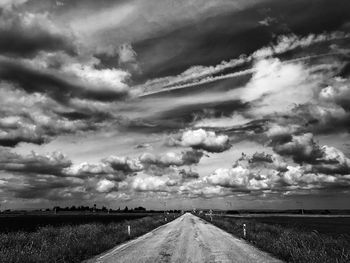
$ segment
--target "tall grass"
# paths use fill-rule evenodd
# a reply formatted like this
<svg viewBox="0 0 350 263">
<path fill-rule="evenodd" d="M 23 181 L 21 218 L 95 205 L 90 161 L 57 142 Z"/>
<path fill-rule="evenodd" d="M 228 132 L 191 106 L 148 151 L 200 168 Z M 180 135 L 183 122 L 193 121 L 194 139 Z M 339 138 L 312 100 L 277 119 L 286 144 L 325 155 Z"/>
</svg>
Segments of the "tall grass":
<svg viewBox="0 0 350 263">
<path fill-rule="evenodd" d="M 247 233 L 246 240 L 250 242 L 259 248 L 274 255 L 279 258 L 288 262 L 327 263 L 341 263 L 350 262 L 350 236 L 346 235 L 333 236 L 325 234 L 321 234 L 314 230 L 307 231 L 294 227 L 285 227 L 275 224 L 267 224 L 251 220 L 247 220 L 232 218 L 213 217 L 213 222 L 209 218 L 203 217 L 203 218 L 224 230 L 238 237 L 243 238 L 243 232 L 242 227 L 245 222 Z"/>
<path fill-rule="evenodd" d="M 43 227 L 35 232 L 22 232 L 4 233 L 0 234 L 0 263 L 24 263 L 79 262 L 110 249 L 116 245 L 125 241 L 141 235 L 165 223 L 163 216 L 152 216 L 120 223 L 101 224 L 97 223 L 71 226 L 55 227 Z M 131 237 L 127 232 L 127 225 L 131 225 Z"/>
</svg>

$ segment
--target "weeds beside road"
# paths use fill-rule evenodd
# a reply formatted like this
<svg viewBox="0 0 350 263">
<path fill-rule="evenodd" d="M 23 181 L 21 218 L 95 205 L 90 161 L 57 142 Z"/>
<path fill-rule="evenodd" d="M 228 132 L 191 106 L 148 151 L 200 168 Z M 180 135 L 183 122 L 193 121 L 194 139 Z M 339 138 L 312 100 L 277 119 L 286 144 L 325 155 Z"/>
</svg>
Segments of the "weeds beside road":
<svg viewBox="0 0 350 263">
<path fill-rule="evenodd" d="M 0 233 L 0 263 L 20 263 L 24 262 L 28 263 L 67 262 L 79 262 L 101 253 L 121 243 L 146 233 L 165 223 L 163 215 L 148 217 L 118 223 L 102 224 L 98 223 L 57 227 L 43 227 L 34 232 L 24 232 Z M 131 225 L 131 235 L 129 236 L 127 230 L 127 225 Z M 168 221 L 175 217 L 171 216 Z"/>
<path fill-rule="evenodd" d="M 247 233 L 246 240 L 262 250 L 270 253 L 279 258 L 288 262 L 327 263 L 341 263 L 350 262 L 350 236 L 345 234 L 337 237 L 325 234 L 321 234 L 311 229 L 307 231 L 293 227 L 284 227 L 277 224 L 267 224 L 251 220 L 247 220 L 235 218 L 226 218 L 217 216 L 213 216 L 212 222 L 208 216 L 202 216 L 202 218 L 222 229 L 238 237 L 243 238 L 243 234 L 242 225 L 246 224 Z"/>
</svg>

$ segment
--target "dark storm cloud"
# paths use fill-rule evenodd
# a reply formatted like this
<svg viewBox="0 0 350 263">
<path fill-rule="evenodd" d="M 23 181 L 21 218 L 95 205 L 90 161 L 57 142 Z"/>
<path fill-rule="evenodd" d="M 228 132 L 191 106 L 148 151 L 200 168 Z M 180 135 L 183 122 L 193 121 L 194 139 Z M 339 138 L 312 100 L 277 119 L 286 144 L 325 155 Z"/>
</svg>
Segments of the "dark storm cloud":
<svg viewBox="0 0 350 263">
<path fill-rule="evenodd" d="M 14 195 L 14 197 L 26 199 L 39 199 L 54 200 L 69 199 L 73 197 L 73 192 L 75 192 L 70 189 L 73 188 L 81 185 L 81 184 L 68 179 L 56 178 L 51 178 L 47 180 L 38 178 L 29 178 L 23 182 L 25 182 L 25 185 L 12 186 L 7 189 L 10 193 Z"/>
<path fill-rule="evenodd" d="M 110 101 L 123 99 L 127 96 L 126 92 L 121 92 L 105 89 L 95 90 L 97 89 L 90 89 L 82 84 L 79 84 L 79 80 L 69 76 L 65 78 L 65 75 L 60 76 L 52 72 L 41 71 L 30 68 L 29 67 L 13 61 L 5 59 L 0 59 L 0 79 L 14 83 L 18 85 L 22 89 L 29 93 L 39 92 L 47 95 L 57 101 L 65 104 L 72 98 L 90 99 L 93 100 Z"/>
<path fill-rule="evenodd" d="M 10 147 L 14 147 L 23 142 L 25 143 L 42 144 L 50 141 L 57 136 L 80 133 L 88 131 L 94 131 L 98 129 L 104 128 L 108 129 L 110 123 L 111 117 L 109 113 L 100 112 L 93 109 L 85 109 L 83 116 L 69 113 L 81 112 L 82 110 L 77 111 L 61 105 L 45 95 L 37 93 L 29 94 L 22 90 L 14 88 L 12 84 L 1 83 L 0 96 L 0 103 L 2 106 L 0 109 L 0 145 Z"/>
<path fill-rule="evenodd" d="M 276 143 L 272 142 L 273 144 L 273 150 L 277 153 L 283 156 L 291 156 L 296 163 L 314 163 L 323 156 L 323 153 L 320 146 L 315 142 L 312 134 L 310 133 L 300 135 L 295 135 L 291 136 L 290 140 L 282 143 Z"/>
<path fill-rule="evenodd" d="M 33 152 L 26 156 L 19 155 L 10 151 L 5 148 L 1 148 L 0 166 L 0 170 L 8 172 L 36 174 L 43 174 L 60 176 L 64 176 L 63 169 L 70 167 L 72 163 L 68 158 L 61 153 L 57 152 L 49 155 L 40 155 Z"/>
<path fill-rule="evenodd" d="M 185 180 L 190 179 L 197 179 L 199 178 L 199 174 L 197 172 L 190 170 L 181 169 L 179 172 L 179 174 L 183 177 L 181 178 Z"/>
<path fill-rule="evenodd" d="M 177 30 L 169 32 L 156 38 L 149 39 L 139 42 L 133 44 L 134 48 L 139 56 L 140 64 L 148 65 L 148 67 L 143 67 L 144 77 L 151 78 L 177 74 L 194 65 L 215 65 L 228 58 L 238 57 L 242 54 L 249 54 L 270 42 L 271 36 L 268 30 L 257 26 L 256 15 L 255 9 L 250 11 L 234 12 L 213 18 L 209 18 L 197 24 L 191 24 Z M 156 57 L 149 57 L 157 51 L 160 55 Z M 235 24 L 235 27 L 228 27 L 227 24 Z"/>
<path fill-rule="evenodd" d="M 257 152 L 252 155 L 252 156 L 249 160 L 249 162 L 254 163 L 258 163 L 262 162 L 271 163 L 273 162 L 272 156 L 273 155 L 262 152 Z"/>
<path fill-rule="evenodd" d="M 26 143 L 31 143 L 39 145 L 46 143 L 49 139 L 47 137 L 40 134 L 28 134 L 24 133 L 24 134 L 19 131 L 19 132 L 10 133 L 5 136 L 1 136 L 0 141 L 0 146 L 9 147 L 14 147 L 23 142 Z"/>
<path fill-rule="evenodd" d="M 73 39 L 67 32 L 64 32 L 57 28 L 49 19 L 47 15 L 41 14 L 22 13 L 17 10 L 8 10 L 0 8 L 0 33 L 1 37 L 0 42 L 0 54 L 12 56 L 31 57 L 42 51 L 56 51 L 61 50 L 73 54 L 76 49 Z"/>
<path fill-rule="evenodd" d="M 162 102 L 160 106 L 165 109 L 159 111 L 155 114 L 150 113 L 150 116 L 139 118 L 130 119 L 125 117 L 120 117 L 118 121 L 121 130 L 148 133 L 171 132 L 190 127 L 194 121 L 198 121 L 205 118 L 217 118 L 225 116 L 229 116 L 235 111 L 247 109 L 250 105 L 241 103 L 239 100 L 229 100 L 222 102 L 208 102 L 202 103 L 193 101 L 193 103 L 189 102 L 182 106 L 178 106 L 175 104 L 169 104 L 167 100 L 172 100 L 166 94 L 165 97 L 161 96 L 156 99 L 156 103 Z M 152 105 L 153 99 L 149 98 L 136 104 L 136 106 L 133 110 L 137 112 L 143 110 L 138 108 L 138 104 L 144 107 L 144 105 Z M 179 98 L 179 102 L 182 98 L 187 98 L 184 96 Z M 196 96 L 196 93 L 189 95 L 192 96 Z M 148 113 L 146 109 L 144 113 Z"/>
<path fill-rule="evenodd" d="M 268 124 L 270 120 L 271 119 L 264 118 L 266 119 L 259 119 L 251 121 L 248 121 L 248 122 L 241 125 L 230 126 L 224 127 L 209 127 L 205 126 L 199 127 L 206 130 L 214 131 L 219 133 L 223 133 L 229 135 L 234 135 L 240 138 L 249 138 L 253 139 L 254 137 L 258 142 L 259 140 L 259 136 L 266 132 L 268 128 Z M 235 141 L 235 138 L 231 139 Z"/>
<path fill-rule="evenodd" d="M 143 167 L 142 166 L 138 161 L 133 159 L 122 157 L 110 156 L 110 157 L 103 159 L 102 162 L 109 165 L 110 166 L 115 170 L 117 171 L 121 171 L 127 174 L 131 174 L 142 170 Z"/>
<path fill-rule="evenodd" d="M 329 6 L 328 0 L 319 0 L 308 3 L 299 0 L 291 2 L 268 1 L 237 12 L 237 10 L 212 17 L 206 17 L 198 23 L 186 25 L 180 29 L 176 29 L 154 37 L 133 43 L 134 49 L 138 52 L 140 64 L 148 66 L 143 67 L 144 79 L 177 74 L 194 65 L 215 65 L 228 58 L 238 57 L 242 54 L 250 54 L 269 43 L 277 35 L 292 33 L 304 36 L 311 33 L 319 34 L 326 31 L 339 30 L 345 23 L 350 21 L 350 16 L 346 10 L 350 9 L 350 4 L 345 0 L 338 1 L 337 5 Z M 267 17 L 278 17 L 278 23 L 267 27 L 258 23 Z M 268 15 L 260 11 L 269 9 Z M 236 26 L 226 26 L 230 24 Z M 154 56 L 156 52 L 158 56 Z"/>
<path fill-rule="evenodd" d="M 273 150 L 281 156 L 290 157 L 297 163 L 305 167 L 303 173 L 320 173 L 330 175 L 345 175 L 350 173 L 350 161 L 344 153 L 336 148 L 325 145 L 323 146 L 319 145 L 315 140 L 313 134 L 309 133 L 294 135 L 290 135 L 289 139 L 274 141 Z"/>
</svg>

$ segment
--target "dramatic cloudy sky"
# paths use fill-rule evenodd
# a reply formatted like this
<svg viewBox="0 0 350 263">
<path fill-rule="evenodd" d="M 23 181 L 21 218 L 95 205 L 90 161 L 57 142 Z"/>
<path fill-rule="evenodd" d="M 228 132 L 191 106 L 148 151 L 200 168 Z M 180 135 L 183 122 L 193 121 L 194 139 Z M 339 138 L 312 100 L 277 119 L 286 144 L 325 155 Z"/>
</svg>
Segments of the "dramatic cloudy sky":
<svg viewBox="0 0 350 263">
<path fill-rule="evenodd" d="M 146 0 L 0 0 L 0 202 L 2 208 L 42 207 L 74 205 L 107 205 L 114 208 L 140 205 L 150 208 L 189 208 L 193 207 L 208 208 L 349 208 L 350 182 L 350 2 L 346 0 Z"/>
</svg>

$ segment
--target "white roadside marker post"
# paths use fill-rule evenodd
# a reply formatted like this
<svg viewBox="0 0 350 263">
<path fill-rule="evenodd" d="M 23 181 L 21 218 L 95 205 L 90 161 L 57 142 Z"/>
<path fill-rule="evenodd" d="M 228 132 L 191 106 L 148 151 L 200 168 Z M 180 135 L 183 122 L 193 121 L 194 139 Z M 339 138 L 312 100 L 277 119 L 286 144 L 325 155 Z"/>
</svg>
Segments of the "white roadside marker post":
<svg viewBox="0 0 350 263">
<path fill-rule="evenodd" d="M 243 224 L 243 235 L 245 239 L 246 237 L 246 224 Z"/>
<path fill-rule="evenodd" d="M 127 227 L 128 234 L 130 237 L 131 233 L 131 228 L 129 224 Z"/>
</svg>

